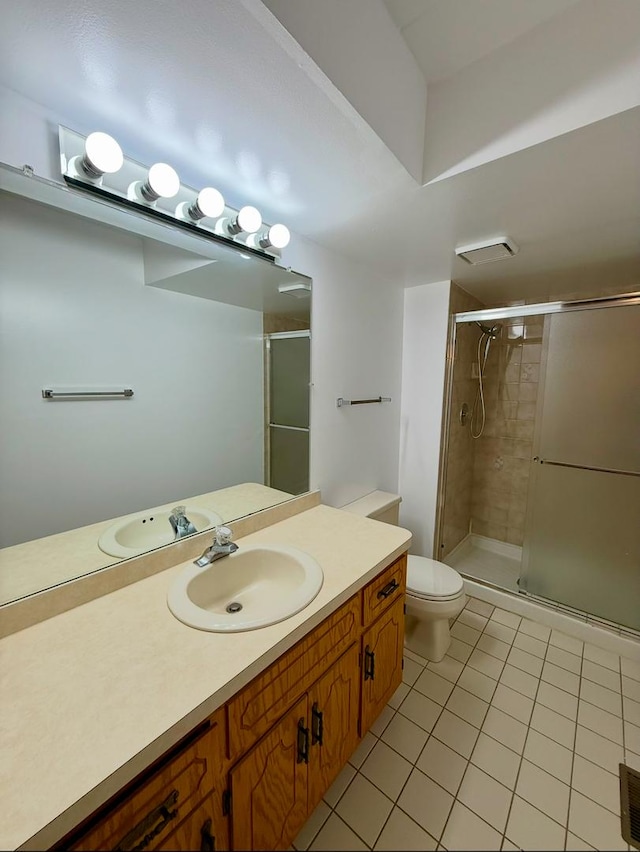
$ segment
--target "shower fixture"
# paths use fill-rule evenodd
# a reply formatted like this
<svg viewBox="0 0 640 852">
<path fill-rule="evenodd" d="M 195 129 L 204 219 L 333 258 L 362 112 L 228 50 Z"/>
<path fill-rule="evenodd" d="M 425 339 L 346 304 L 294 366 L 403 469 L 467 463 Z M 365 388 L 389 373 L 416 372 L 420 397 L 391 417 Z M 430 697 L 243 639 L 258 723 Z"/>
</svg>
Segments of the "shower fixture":
<svg viewBox="0 0 640 852">
<path fill-rule="evenodd" d="M 484 393 L 484 373 L 489 352 L 492 341 L 496 339 L 500 333 L 502 326 L 497 323 L 491 326 L 475 320 L 475 324 L 480 328 L 481 332 L 478 342 L 477 352 L 478 364 L 478 387 L 471 415 L 470 429 L 472 438 L 476 439 L 482 436 L 485 427 L 486 415 L 486 411 Z M 478 407 L 480 410 L 480 430 L 476 432 L 474 428 L 478 414 Z"/>
<path fill-rule="evenodd" d="M 501 329 L 501 324 L 496 324 L 492 326 L 489 326 L 479 321 L 476 321 L 476 325 L 480 328 L 483 333 L 490 336 L 493 339 L 495 339 L 499 333 Z"/>
</svg>

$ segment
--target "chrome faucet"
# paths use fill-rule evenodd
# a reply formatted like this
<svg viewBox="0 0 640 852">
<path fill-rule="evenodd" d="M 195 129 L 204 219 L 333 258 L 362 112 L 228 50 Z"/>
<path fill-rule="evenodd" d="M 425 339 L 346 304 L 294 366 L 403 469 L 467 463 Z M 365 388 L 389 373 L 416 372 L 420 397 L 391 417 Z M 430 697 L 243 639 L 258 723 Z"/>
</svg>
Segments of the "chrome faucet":
<svg viewBox="0 0 640 852">
<path fill-rule="evenodd" d="M 194 564 L 203 567 L 212 563 L 217 560 L 236 552 L 239 548 L 232 540 L 232 533 L 231 529 L 225 526 L 217 526 L 214 530 L 214 539 L 212 545 L 204 551 L 201 557 L 194 560 Z"/>
<path fill-rule="evenodd" d="M 193 524 L 186 516 L 186 506 L 177 506 L 172 509 L 172 512 L 168 518 L 174 532 L 174 541 L 198 532 Z"/>
</svg>

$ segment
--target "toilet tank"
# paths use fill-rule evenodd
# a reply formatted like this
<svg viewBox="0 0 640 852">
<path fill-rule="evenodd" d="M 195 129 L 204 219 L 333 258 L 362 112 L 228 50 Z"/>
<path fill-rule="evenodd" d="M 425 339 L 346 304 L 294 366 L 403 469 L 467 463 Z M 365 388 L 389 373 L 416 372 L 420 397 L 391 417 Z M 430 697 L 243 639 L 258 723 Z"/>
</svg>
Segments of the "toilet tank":
<svg viewBox="0 0 640 852">
<path fill-rule="evenodd" d="M 399 521 L 399 506 L 402 498 L 399 495 L 381 491 L 373 491 L 365 496 L 343 506 L 341 510 L 368 517 L 382 522 L 394 525 L 398 525 Z"/>
</svg>

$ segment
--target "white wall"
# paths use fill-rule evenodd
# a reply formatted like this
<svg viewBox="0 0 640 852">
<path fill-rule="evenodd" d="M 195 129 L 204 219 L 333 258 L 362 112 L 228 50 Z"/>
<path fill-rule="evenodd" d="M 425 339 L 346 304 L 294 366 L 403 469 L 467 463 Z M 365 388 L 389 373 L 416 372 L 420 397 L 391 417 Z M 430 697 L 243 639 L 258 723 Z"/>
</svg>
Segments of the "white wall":
<svg viewBox="0 0 640 852">
<path fill-rule="evenodd" d="M 402 362 L 402 384 L 399 491 L 403 498 L 400 510 L 400 523 L 413 533 L 412 553 L 429 557 L 433 555 L 444 384 L 450 288 L 450 281 L 411 287 L 404 292 L 404 340 Z"/>
<path fill-rule="evenodd" d="M 0 197 L 0 300 L 3 320 L 0 341 L 0 543 L 1 547 L 245 481 L 263 482 L 262 313 L 144 285 L 142 241 L 139 237 L 4 193 Z M 133 387 L 132 400 L 80 402 L 46 402 L 40 392 L 47 386 Z"/>
</svg>

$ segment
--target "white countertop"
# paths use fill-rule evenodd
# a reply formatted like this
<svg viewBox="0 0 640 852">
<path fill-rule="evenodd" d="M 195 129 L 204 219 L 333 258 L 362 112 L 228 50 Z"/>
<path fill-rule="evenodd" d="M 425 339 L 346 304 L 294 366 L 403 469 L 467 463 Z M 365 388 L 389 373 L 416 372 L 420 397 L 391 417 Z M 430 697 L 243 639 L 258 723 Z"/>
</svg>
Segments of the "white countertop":
<svg viewBox="0 0 640 852">
<path fill-rule="evenodd" d="M 0 640 L 1 669 L 0 722 L 4 749 L 0 775 L 2 781 L 4 817 L 0 823 L 0 849 L 41 849 L 53 844 L 259 673 L 409 547 L 412 535 L 406 530 L 320 505 L 237 540 L 239 545 L 264 543 L 293 545 L 312 555 L 324 569 L 324 584 L 317 597 L 304 610 L 278 624 L 245 633 L 207 633 L 183 625 L 169 611 L 165 600 L 170 582 L 188 563 L 180 564 Z"/>
</svg>

